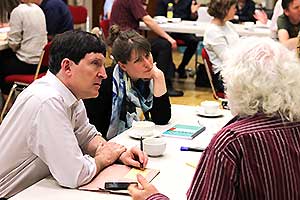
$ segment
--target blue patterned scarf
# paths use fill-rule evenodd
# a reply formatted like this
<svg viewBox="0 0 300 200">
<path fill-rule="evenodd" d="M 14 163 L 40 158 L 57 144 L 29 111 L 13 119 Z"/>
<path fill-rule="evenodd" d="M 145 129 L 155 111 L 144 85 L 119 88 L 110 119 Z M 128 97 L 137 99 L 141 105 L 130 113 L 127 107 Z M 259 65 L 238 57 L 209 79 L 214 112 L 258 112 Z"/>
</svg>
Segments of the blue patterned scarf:
<svg viewBox="0 0 300 200">
<path fill-rule="evenodd" d="M 134 120 L 138 121 L 142 119 L 137 115 L 136 108 L 140 108 L 144 114 L 152 108 L 153 100 L 153 80 L 148 81 L 144 81 L 140 79 L 133 83 L 131 79 L 127 75 L 117 64 L 114 69 L 113 73 L 112 100 L 112 112 L 110 121 L 110 125 L 107 134 L 107 139 L 110 139 L 114 137 L 132 126 L 133 119 Z"/>
</svg>

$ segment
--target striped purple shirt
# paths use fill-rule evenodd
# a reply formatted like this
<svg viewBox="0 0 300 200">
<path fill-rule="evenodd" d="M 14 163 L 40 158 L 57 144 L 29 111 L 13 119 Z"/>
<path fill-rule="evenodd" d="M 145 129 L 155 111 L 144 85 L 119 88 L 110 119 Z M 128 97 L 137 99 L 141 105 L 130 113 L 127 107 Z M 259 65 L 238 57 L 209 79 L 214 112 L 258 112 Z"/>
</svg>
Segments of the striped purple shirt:
<svg viewBox="0 0 300 200">
<path fill-rule="evenodd" d="M 237 120 L 226 126 L 214 137 L 201 158 L 193 179 L 192 184 L 188 192 L 188 199 L 191 200 L 209 200 L 231 200 L 235 199 L 252 200 L 300 200 L 300 122 L 284 122 L 278 118 L 269 118 L 262 115 L 255 116 Z"/>
<path fill-rule="evenodd" d="M 188 193 L 188 200 L 235 200 L 239 199 L 248 200 L 300 200 L 300 122 L 284 122 L 278 118 L 269 118 L 262 115 L 259 115 L 242 119 L 236 118 L 223 128 L 218 133 L 212 140 L 208 147 L 201 157 Z M 161 196 L 155 199 L 155 194 L 150 200 L 167 199 Z"/>
</svg>

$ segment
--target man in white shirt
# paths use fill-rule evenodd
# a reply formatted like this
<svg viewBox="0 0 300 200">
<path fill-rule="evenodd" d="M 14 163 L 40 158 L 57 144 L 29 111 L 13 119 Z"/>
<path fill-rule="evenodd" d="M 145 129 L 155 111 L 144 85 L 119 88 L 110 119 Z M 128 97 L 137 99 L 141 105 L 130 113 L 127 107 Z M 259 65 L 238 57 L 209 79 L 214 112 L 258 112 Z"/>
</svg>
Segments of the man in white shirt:
<svg viewBox="0 0 300 200">
<path fill-rule="evenodd" d="M 117 161 L 136 167 L 146 166 L 148 159 L 145 153 L 134 147 L 127 151 L 124 146 L 111 142 L 106 142 L 94 126 L 89 123 L 83 103 L 81 99 L 96 97 L 102 80 L 107 78 L 104 65 L 105 59 L 105 44 L 94 35 L 81 31 L 69 31 L 57 36 L 53 41 L 50 53 L 49 70 L 46 75 L 29 86 L 19 95 L 16 101 L 0 126 L 0 144 L 1 148 L 0 161 L 0 197 L 8 198 L 51 174 L 61 186 L 75 188 L 88 182 L 105 167 Z"/>
</svg>

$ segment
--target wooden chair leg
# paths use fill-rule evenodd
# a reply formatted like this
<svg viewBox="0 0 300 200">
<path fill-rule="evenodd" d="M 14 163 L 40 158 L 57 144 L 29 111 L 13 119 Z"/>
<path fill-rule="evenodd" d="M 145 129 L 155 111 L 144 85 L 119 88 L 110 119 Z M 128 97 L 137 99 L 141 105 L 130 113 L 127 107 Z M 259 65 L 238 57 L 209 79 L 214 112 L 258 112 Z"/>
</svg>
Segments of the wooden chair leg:
<svg viewBox="0 0 300 200">
<path fill-rule="evenodd" d="M 7 98 L 2 111 L 0 117 L 0 123 L 2 122 L 5 116 L 5 115 L 7 112 L 9 108 L 9 104 L 14 93 L 16 91 L 17 85 L 18 84 L 14 83 L 9 93 L 8 98 Z"/>
</svg>

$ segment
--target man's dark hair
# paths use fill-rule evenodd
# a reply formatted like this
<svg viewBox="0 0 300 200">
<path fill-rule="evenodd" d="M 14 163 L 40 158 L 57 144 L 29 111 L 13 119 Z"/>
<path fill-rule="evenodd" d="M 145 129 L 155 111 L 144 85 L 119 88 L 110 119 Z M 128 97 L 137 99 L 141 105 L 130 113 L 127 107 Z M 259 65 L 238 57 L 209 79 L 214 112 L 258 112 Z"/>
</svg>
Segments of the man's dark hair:
<svg viewBox="0 0 300 200">
<path fill-rule="evenodd" d="M 99 38 L 95 35 L 84 31 L 72 30 L 55 36 L 53 40 L 50 48 L 49 63 L 49 71 L 56 75 L 60 71 L 61 67 L 61 63 L 64 58 L 67 58 L 73 61 L 77 64 L 84 58 L 86 54 L 91 53 L 100 53 L 106 56 L 106 47 L 104 42 Z"/>
<path fill-rule="evenodd" d="M 231 6 L 237 3 L 237 0 L 211 0 L 208 6 L 208 10 L 207 11 L 209 15 L 215 18 L 219 19 L 223 21 L 227 14 Z"/>
<path fill-rule="evenodd" d="M 293 2 L 293 0 L 282 0 L 282 3 L 281 4 L 283 9 L 288 9 L 289 4 Z"/>
</svg>

